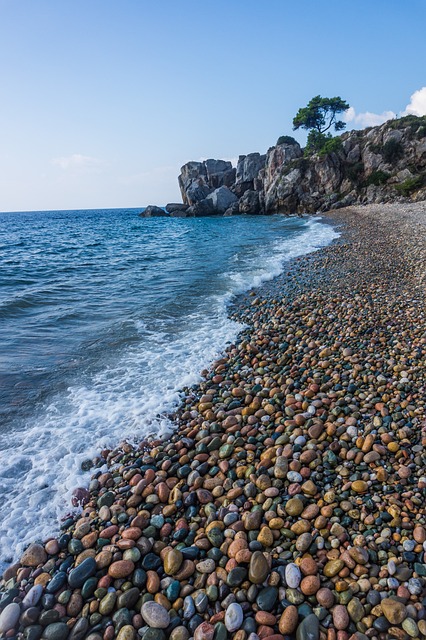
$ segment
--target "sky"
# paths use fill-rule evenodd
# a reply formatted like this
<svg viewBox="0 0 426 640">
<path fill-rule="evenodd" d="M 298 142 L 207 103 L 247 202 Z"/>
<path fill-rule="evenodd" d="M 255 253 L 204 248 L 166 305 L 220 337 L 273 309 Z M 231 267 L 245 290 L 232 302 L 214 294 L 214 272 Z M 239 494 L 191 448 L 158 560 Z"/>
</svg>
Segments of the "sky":
<svg viewBox="0 0 426 640">
<path fill-rule="evenodd" d="M 349 129 L 373 125 L 406 113 L 426 114 L 426 0 L 203 0 L 0 0 L 0 211 L 138 207 L 181 201 L 177 180 L 180 168 L 186 161 L 213 158 L 237 159 L 239 155 L 257 151 L 264 153 L 282 135 L 293 135 L 303 144 L 303 133 L 292 131 L 292 117 L 315 95 L 343 97 L 352 107 L 346 115 Z"/>
</svg>

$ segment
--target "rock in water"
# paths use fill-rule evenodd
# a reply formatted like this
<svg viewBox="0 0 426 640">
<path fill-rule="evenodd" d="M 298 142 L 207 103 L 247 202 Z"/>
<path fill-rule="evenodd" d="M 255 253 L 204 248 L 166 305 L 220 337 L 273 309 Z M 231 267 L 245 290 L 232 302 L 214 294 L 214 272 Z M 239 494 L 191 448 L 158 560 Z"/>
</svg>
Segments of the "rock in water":
<svg viewBox="0 0 426 640">
<path fill-rule="evenodd" d="M 160 207 L 153 205 L 148 205 L 142 212 L 138 214 L 140 218 L 141 217 L 168 217 L 168 213 L 165 210 Z"/>
</svg>

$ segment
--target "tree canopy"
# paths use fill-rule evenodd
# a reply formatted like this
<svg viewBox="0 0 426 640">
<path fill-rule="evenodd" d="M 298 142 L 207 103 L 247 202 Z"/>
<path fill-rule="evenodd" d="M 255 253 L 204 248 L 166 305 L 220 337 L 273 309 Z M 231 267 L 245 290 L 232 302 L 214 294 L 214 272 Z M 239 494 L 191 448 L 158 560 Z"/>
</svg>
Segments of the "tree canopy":
<svg viewBox="0 0 426 640">
<path fill-rule="evenodd" d="M 301 128 L 315 130 L 319 133 L 323 134 L 334 126 L 335 131 L 339 131 L 344 129 L 346 124 L 343 120 L 337 120 L 337 115 L 349 109 L 349 104 L 344 101 L 341 97 L 325 98 L 318 95 L 311 99 L 306 107 L 300 108 L 293 120 L 293 130 Z"/>
</svg>

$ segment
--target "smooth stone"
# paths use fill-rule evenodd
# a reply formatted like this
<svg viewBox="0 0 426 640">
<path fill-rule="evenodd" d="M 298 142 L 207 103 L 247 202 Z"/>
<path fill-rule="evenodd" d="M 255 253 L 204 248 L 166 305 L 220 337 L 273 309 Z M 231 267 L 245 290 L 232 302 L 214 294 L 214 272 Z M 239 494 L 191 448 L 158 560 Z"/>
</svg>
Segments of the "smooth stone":
<svg viewBox="0 0 426 640">
<path fill-rule="evenodd" d="M 192 596 L 189 595 L 184 598 L 183 607 L 183 616 L 185 620 L 189 620 L 194 616 L 196 612 L 194 600 L 193 600 Z"/>
<path fill-rule="evenodd" d="M 20 616 L 20 608 L 19 604 L 15 603 L 9 603 L 3 610 L 0 615 L 0 634 L 4 634 L 11 630 L 15 628 Z"/>
<path fill-rule="evenodd" d="M 68 576 L 68 583 L 71 588 L 78 588 L 82 587 L 87 578 L 92 577 L 95 573 L 97 569 L 95 560 L 91 557 L 88 557 L 79 564 L 76 568 L 72 569 Z"/>
<path fill-rule="evenodd" d="M 335 606 L 332 613 L 333 617 L 333 623 L 336 629 L 340 630 L 344 630 L 348 627 L 350 620 L 347 609 L 345 606 L 339 604 Z"/>
<path fill-rule="evenodd" d="M 24 611 L 20 618 L 20 622 L 22 626 L 28 626 L 33 625 L 38 622 L 40 612 L 39 608 L 35 607 L 30 607 Z"/>
<path fill-rule="evenodd" d="M 188 630 L 183 626 L 181 625 L 176 627 L 171 631 L 169 640 L 189 640 L 190 634 Z"/>
<path fill-rule="evenodd" d="M 256 603 L 261 611 L 271 612 L 276 602 L 278 595 L 278 589 L 272 586 L 268 586 L 260 591 L 256 598 Z"/>
<path fill-rule="evenodd" d="M 50 610 L 46 610 L 42 611 L 39 617 L 39 623 L 46 627 L 51 624 L 55 623 L 59 621 L 60 614 L 59 613 L 56 609 L 48 609 Z"/>
<path fill-rule="evenodd" d="M 423 582 L 421 579 L 415 578 L 411 578 L 408 580 L 408 584 L 407 586 L 410 593 L 410 594 L 415 595 L 421 595 L 423 591 Z"/>
<path fill-rule="evenodd" d="M 116 601 L 117 597 L 116 592 L 108 592 L 102 599 L 99 604 L 99 613 L 104 616 L 109 615 L 113 611 Z"/>
<path fill-rule="evenodd" d="M 254 551 L 250 559 L 248 578 L 254 584 L 262 584 L 266 579 L 270 573 L 269 564 L 264 554 L 260 551 Z"/>
<path fill-rule="evenodd" d="M 117 636 L 117 640 L 134 640 L 136 633 L 136 632 L 135 628 L 131 625 L 124 625 L 120 630 Z"/>
<path fill-rule="evenodd" d="M 46 640 L 66 640 L 69 635 L 69 629 L 65 622 L 56 622 L 55 623 L 48 625 L 44 630 L 42 637 Z"/>
<path fill-rule="evenodd" d="M 225 614 L 225 626 L 228 631 L 231 632 L 237 631 L 241 626 L 243 622 L 244 616 L 242 608 L 240 604 L 236 603 L 231 603 L 228 607 Z"/>
<path fill-rule="evenodd" d="M 284 610 L 280 618 L 279 623 L 279 630 L 281 634 L 285 635 L 289 634 L 293 634 L 297 627 L 299 615 L 296 606 L 292 605 L 288 605 Z"/>
<path fill-rule="evenodd" d="M 52 579 L 47 585 L 45 589 L 46 593 L 52 594 L 57 592 L 66 582 L 67 578 L 67 574 L 63 571 L 59 571 L 54 575 Z"/>
<path fill-rule="evenodd" d="M 323 572 L 325 576 L 330 578 L 335 576 L 341 571 L 344 566 L 344 564 L 343 560 L 337 559 L 333 560 L 328 561 L 324 567 Z"/>
<path fill-rule="evenodd" d="M 381 607 L 384 615 L 389 622 L 393 625 L 397 625 L 401 624 L 403 620 L 407 617 L 407 613 L 405 605 L 401 602 L 397 600 L 390 598 L 386 598 L 381 601 Z"/>
<path fill-rule="evenodd" d="M 217 624 L 216 622 L 214 633 L 213 640 L 227 640 L 228 636 L 227 630 L 225 626 L 222 622 L 218 622 Z"/>
<path fill-rule="evenodd" d="M 87 618 L 82 617 L 77 620 L 75 624 L 72 628 L 70 633 L 69 640 L 82 640 L 86 635 L 89 625 Z"/>
<path fill-rule="evenodd" d="M 289 563 L 285 569 L 285 579 L 287 584 L 289 588 L 293 588 L 295 589 L 299 587 L 302 577 L 301 572 L 298 566 L 294 563 Z"/>
<path fill-rule="evenodd" d="M 111 507 L 115 500 L 115 495 L 112 491 L 108 491 L 98 498 L 97 503 L 98 508 L 100 508 L 104 506 Z"/>
<path fill-rule="evenodd" d="M 167 575 L 172 575 L 178 572 L 183 562 L 183 556 L 181 552 L 177 549 L 171 549 L 167 554 L 164 559 L 164 570 Z"/>
<path fill-rule="evenodd" d="M 41 564 L 45 563 L 47 559 L 47 555 L 42 545 L 35 543 L 33 543 L 26 549 L 22 556 L 20 561 L 23 566 L 36 567 Z"/>
<path fill-rule="evenodd" d="M 28 592 L 22 601 L 22 605 L 24 609 L 30 608 L 35 606 L 39 601 L 42 596 L 43 592 L 43 585 L 34 585 Z"/>
<path fill-rule="evenodd" d="M 402 625 L 401 625 L 404 630 L 410 637 L 415 638 L 419 635 L 419 630 L 418 626 L 415 621 L 411 618 L 406 618 L 402 623 Z"/>
<path fill-rule="evenodd" d="M 157 629 L 162 629 L 167 628 L 170 623 L 170 616 L 168 611 L 161 605 L 153 601 L 149 601 L 144 603 L 141 608 L 141 614 L 146 623 L 151 627 Z"/>
<path fill-rule="evenodd" d="M 179 581 L 175 580 L 167 587 L 166 592 L 166 596 L 169 601 L 173 603 L 179 596 L 181 586 Z"/>
<path fill-rule="evenodd" d="M 361 602 L 358 598 L 354 597 L 349 602 L 347 606 L 348 613 L 351 619 L 357 624 L 364 616 L 365 612 L 364 608 Z"/>
<path fill-rule="evenodd" d="M 163 630 L 161 629 L 154 628 L 148 627 L 144 632 L 142 636 L 142 640 L 166 640 L 166 636 Z"/>
<path fill-rule="evenodd" d="M 156 554 L 150 552 L 150 553 L 146 554 L 142 559 L 142 565 L 143 569 L 148 570 L 146 571 L 151 570 L 155 571 L 159 569 L 162 564 L 161 560 Z"/>
<path fill-rule="evenodd" d="M 120 579 L 124 578 L 128 576 L 133 572 L 135 567 L 133 562 L 130 560 L 120 560 L 115 562 L 114 562 L 109 566 L 108 573 L 111 576 L 115 579 Z"/>
<path fill-rule="evenodd" d="M 43 627 L 40 625 L 30 625 L 24 629 L 23 635 L 25 639 L 26 640 L 39 640 L 41 637 L 43 631 Z"/>
<path fill-rule="evenodd" d="M 91 577 L 86 580 L 81 588 L 81 596 L 86 600 L 90 598 L 94 593 L 96 589 L 98 581 L 98 579 L 94 576 L 92 577 Z"/>
<path fill-rule="evenodd" d="M 140 592 L 138 588 L 134 587 L 128 589 L 121 594 L 120 595 L 117 600 L 117 608 L 122 608 L 133 609 L 137 602 L 140 596 Z"/>
<path fill-rule="evenodd" d="M 244 567 L 234 567 L 229 573 L 227 579 L 227 584 L 231 587 L 235 587 L 241 585 L 244 580 L 246 579 L 247 575 L 247 569 Z"/>
<path fill-rule="evenodd" d="M 301 622 L 297 628 L 296 635 L 296 640 L 319 640 L 319 621 L 315 614 L 310 614 Z"/>
</svg>

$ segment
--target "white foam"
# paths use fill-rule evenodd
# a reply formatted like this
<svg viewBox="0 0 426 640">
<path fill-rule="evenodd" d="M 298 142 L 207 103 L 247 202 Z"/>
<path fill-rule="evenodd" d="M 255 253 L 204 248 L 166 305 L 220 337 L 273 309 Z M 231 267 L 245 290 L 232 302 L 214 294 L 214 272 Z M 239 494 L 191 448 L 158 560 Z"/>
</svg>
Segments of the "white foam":
<svg viewBox="0 0 426 640">
<path fill-rule="evenodd" d="M 296 239 L 279 238 L 266 250 L 260 246 L 247 263 L 241 258 L 233 260 L 236 267 L 223 276 L 227 279 L 227 292 L 223 295 L 213 295 L 205 301 L 199 312 L 180 319 L 178 327 L 170 321 L 158 330 L 150 331 L 144 321 L 138 322 L 136 327 L 143 340 L 128 347 L 116 361 L 90 377 L 85 384 L 76 384 L 54 398 L 39 417 L 22 429 L 0 437 L 0 481 L 5 490 L 0 531 L 0 562 L 4 565 L 18 557 L 27 544 L 36 539 L 43 540 L 58 532 L 58 520 L 70 511 L 71 492 L 78 486 L 87 486 L 91 473 L 81 472 L 81 462 L 99 453 L 101 448 L 114 446 L 124 439 L 136 442 L 151 433 L 166 434 L 173 427 L 164 415 L 176 408 L 181 398 L 181 388 L 199 382 L 200 371 L 222 353 L 226 344 L 234 340 L 242 326 L 227 318 L 226 305 L 233 296 L 278 275 L 286 261 L 327 245 L 339 234 L 316 218 L 308 221 L 304 230 Z"/>
</svg>

